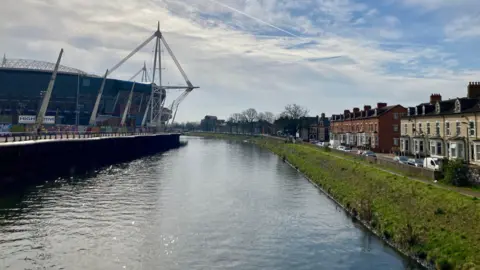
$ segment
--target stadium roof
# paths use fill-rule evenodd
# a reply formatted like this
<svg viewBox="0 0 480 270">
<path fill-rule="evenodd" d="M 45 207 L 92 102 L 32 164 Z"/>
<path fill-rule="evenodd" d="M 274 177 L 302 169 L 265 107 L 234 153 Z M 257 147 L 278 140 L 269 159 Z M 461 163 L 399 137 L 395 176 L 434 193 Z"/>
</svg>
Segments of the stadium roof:
<svg viewBox="0 0 480 270">
<path fill-rule="evenodd" d="M 0 63 L 0 69 L 4 68 L 5 69 L 12 69 L 29 70 L 42 71 L 53 72 L 55 65 L 55 63 L 48 62 L 44 61 L 24 59 L 9 59 L 4 56 Z M 81 75 L 99 77 L 96 75 L 90 74 L 78 69 L 60 65 L 59 68 L 59 72 L 73 74 L 77 75 L 77 74 Z"/>
</svg>

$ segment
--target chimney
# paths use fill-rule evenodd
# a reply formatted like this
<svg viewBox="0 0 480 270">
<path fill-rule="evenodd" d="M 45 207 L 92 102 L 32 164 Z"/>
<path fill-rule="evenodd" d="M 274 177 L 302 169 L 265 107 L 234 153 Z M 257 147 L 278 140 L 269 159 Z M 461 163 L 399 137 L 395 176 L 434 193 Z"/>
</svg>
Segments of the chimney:
<svg viewBox="0 0 480 270">
<path fill-rule="evenodd" d="M 345 116 L 351 113 L 350 112 L 349 110 L 348 110 L 344 110 L 344 114 Z"/>
<path fill-rule="evenodd" d="M 356 113 L 357 113 L 361 110 L 357 107 L 355 107 L 354 109 L 353 107 L 353 112 Z"/>
<path fill-rule="evenodd" d="M 430 104 L 435 104 L 437 102 L 442 101 L 442 96 L 439 94 L 431 94 L 430 99 Z"/>
<path fill-rule="evenodd" d="M 371 110 L 371 106 L 369 105 L 364 105 L 364 110 L 367 111 Z"/>
<path fill-rule="evenodd" d="M 480 82 L 469 82 L 467 93 L 467 97 L 470 98 L 475 99 L 479 99 L 480 97 Z"/>
<path fill-rule="evenodd" d="M 379 103 L 381 102 L 377 103 L 377 109 L 383 108 L 387 106 L 387 103 Z"/>
<path fill-rule="evenodd" d="M 325 113 L 321 113 L 321 119 L 325 119 Z"/>
</svg>

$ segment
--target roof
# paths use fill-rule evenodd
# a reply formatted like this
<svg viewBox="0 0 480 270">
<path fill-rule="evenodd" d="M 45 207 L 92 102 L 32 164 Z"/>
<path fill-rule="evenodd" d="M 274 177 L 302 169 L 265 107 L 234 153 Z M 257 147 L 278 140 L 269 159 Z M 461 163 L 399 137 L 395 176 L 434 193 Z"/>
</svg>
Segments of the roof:
<svg viewBox="0 0 480 270">
<path fill-rule="evenodd" d="M 352 118 L 348 117 L 349 118 L 343 118 L 339 120 L 335 120 L 336 116 L 345 116 L 342 114 L 338 115 L 334 115 L 330 118 L 332 122 L 338 121 L 351 120 L 359 120 L 373 118 L 379 117 L 387 113 L 393 109 L 402 105 L 398 104 L 397 105 L 393 105 L 387 106 L 380 108 L 374 108 L 366 111 L 362 111 L 355 113 L 350 111 L 350 115 L 354 115 L 356 117 Z M 375 116 L 375 114 L 376 109 L 377 110 L 377 114 Z M 364 113 L 364 115 L 361 114 Z"/>
<path fill-rule="evenodd" d="M 422 117 L 427 117 L 447 115 L 460 114 L 478 112 L 480 112 L 480 99 L 463 97 L 462 98 L 458 98 L 441 101 L 439 101 L 433 104 L 427 103 L 422 103 L 414 107 L 408 108 L 409 115 L 403 117 L 401 118 Z M 457 101 L 460 103 L 460 112 L 455 112 L 455 105 Z M 440 106 L 440 112 L 437 112 L 437 106 Z M 417 108 L 418 114 L 415 112 L 415 108 Z M 425 113 L 422 111 L 425 106 Z"/>
<path fill-rule="evenodd" d="M 8 59 L 4 57 L 0 62 L 0 69 L 9 69 L 30 70 L 50 72 L 53 72 L 56 63 L 54 63 L 43 61 L 27 59 Z M 63 73 L 86 75 L 92 76 L 96 76 L 75 68 L 70 67 L 62 65 L 59 65 L 58 72 Z"/>
</svg>

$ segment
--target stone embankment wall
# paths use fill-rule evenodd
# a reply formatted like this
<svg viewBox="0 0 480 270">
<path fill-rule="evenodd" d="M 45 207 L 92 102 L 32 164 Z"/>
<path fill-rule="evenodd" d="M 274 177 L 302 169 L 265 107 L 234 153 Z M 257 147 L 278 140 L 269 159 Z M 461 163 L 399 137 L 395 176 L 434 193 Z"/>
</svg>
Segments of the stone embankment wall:
<svg viewBox="0 0 480 270">
<path fill-rule="evenodd" d="M 0 189 L 13 185 L 25 186 L 29 183 L 37 182 L 62 176 L 67 176 L 108 165 L 129 161 L 140 157 L 154 154 L 178 147 L 180 143 L 179 134 L 159 134 L 153 135 L 97 138 L 35 141 L 0 144 Z"/>
</svg>

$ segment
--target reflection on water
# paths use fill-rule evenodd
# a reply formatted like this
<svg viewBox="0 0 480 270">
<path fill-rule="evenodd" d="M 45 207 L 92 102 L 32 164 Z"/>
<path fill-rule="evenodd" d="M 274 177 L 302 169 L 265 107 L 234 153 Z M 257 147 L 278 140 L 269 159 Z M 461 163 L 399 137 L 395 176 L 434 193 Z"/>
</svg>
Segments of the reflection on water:
<svg viewBox="0 0 480 270">
<path fill-rule="evenodd" d="M 383 269 L 410 269 L 407 261 L 356 224 L 339 208 L 298 173 L 272 154 L 249 144 L 190 138 L 188 146 L 156 156 L 104 169 L 88 177 L 57 180 L 0 200 L 0 269 Z"/>
</svg>

